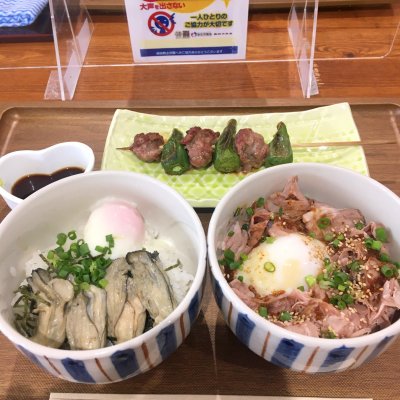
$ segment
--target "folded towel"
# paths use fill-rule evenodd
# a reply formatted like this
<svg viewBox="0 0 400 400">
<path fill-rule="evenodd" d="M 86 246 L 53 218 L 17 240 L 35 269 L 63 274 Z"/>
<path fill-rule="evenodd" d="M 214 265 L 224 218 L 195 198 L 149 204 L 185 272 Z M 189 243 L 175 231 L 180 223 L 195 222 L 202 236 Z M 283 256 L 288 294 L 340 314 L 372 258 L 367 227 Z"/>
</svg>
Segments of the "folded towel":
<svg viewBox="0 0 400 400">
<path fill-rule="evenodd" d="M 49 0 L 0 0 L 0 27 L 17 27 L 26 26 L 32 24 L 47 4 Z"/>
</svg>

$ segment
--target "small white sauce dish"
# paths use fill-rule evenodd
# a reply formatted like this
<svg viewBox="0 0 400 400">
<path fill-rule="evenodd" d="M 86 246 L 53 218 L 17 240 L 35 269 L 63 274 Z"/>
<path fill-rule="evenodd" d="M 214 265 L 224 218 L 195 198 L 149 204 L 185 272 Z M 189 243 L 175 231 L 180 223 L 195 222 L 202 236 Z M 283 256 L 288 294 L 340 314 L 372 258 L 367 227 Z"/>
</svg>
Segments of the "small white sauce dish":
<svg viewBox="0 0 400 400">
<path fill-rule="evenodd" d="M 9 153 L 0 158 L 0 193 L 8 206 L 12 209 L 24 200 L 11 193 L 12 187 L 18 180 L 28 175 L 37 174 L 51 174 L 66 167 L 77 167 L 83 169 L 84 173 L 92 171 L 94 166 L 95 158 L 93 151 L 88 145 L 78 142 L 62 142 L 40 150 L 22 150 Z"/>
</svg>

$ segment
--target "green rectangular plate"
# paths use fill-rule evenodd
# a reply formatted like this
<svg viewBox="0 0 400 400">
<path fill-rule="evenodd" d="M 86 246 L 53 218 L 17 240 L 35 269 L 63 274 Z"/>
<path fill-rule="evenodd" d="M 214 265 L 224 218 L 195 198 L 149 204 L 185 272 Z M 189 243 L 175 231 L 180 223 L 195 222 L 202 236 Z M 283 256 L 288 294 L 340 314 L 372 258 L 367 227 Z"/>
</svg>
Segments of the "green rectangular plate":
<svg viewBox="0 0 400 400">
<path fill-rule="evenodd" d="M 167 139 L 173 128 L 177 128 L 184 132 L 195 125 L 221 132 L 230 118 L 236 118 L 238 122 L 238 129 L 245 128 L 250 128 L 263 135 L 267 144 L 276 132 L 276 125 L 281 121 L 286 124 L 292 144 L 340 142 L 350 142 L 359 141 L 360 137 L 347 102 L 298 112 L 253 114 L 243 115 L 213 116 L 163 116 L 140 113 L 128 110 L 116 110 L 107 137 L 101 166 L 102 170 L 119 170 L 130 171 L 147 174 L 166 183 L 185 197 L 193 207 L 214 207 L 229 189 L 249 174 L 238 173 L 230 174 L 222 174 L 216 171 L 212 166 L 207 169 L 199 170 L 191 170 L 180 176 L 171 176 L 166 174 L 159 163 L 146 163 L 139 160 L 131 152 L 118 150 L 116 148 L 129 146 L 133 141 L 134 135 L 139 133 L 158 132 Z M 368 168 L 365 155 L 362 146 L 358 145 L 341 146 L 294 147 L 294 162 L 316 162 L 329 164 L 351 169 L 364 175 L 368 175 Z"/>
</svg>

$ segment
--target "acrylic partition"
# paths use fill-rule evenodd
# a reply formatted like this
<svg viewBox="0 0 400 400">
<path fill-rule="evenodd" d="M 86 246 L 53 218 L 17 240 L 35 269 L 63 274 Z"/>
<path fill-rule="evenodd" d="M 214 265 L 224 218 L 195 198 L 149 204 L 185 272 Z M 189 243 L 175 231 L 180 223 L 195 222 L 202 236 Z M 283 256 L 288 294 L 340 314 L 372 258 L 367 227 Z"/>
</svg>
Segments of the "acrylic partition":
<svg viewBox="0 0 400 400">
<path fill-rule="evenodd" d="M 82 66 L 84 65 L 93 30 L 93 26 L 89 14 L 84 6 L 82 6 L 79 0 L 50 0 L 49 3 L 53 33 L 54 47 L 57 64 L 57 68 L 51 71 L 45 94 L 45 99 L 51 99 L 70 100 L 73 98 L 80 74 Z"/>
<path fill-rule="evenodd" d="M 97 29 L 93 30 L 89 15 L 83 4 L 75 1 L 57 0 L 50 0 L 50 8 L 52 17 L 57 65 L 57 69 L 51 72 L 45 98 L 50 99 L 72 100 L 80 72 L 82 68 L 103 67 L 138 66 L 133 57 L 128 28 L 125 31 L 125 37 L 119 37 L 118 52 L 110 51 L 105 53 L 101 46 L 101 38 L 96 37 Z M 318 90 L 313 72 L 313 60 L 318 8 L 318 1 L 295 0 L 291 6 L 279 10 L 277 18 L 271 20 L 272 26 L 268 29 L 257 30 L 257 26 L 249 26 L 246 57 L 238 60 L 216 61 L 212 60 L 202 61 L 190 61 L 191 63 L 214 62 L 245 63 L 243 64 L 273 62 L 297 62 L 299 81 L 304 97 L 308 97 L 318 93 Z M 250 18 L 261 21 L 265 16 L 258 7 L 256 11 L 250 10 Z M 140 62 L 141 67 L 154 64 Z M 172 63 L 183 63 L 188 61 L 172 61 Z M 167 63 L 158 62 L 157 67 Z M 268 2 L 263 2 L 265 7 L 269 6 Z"/>
</svg>

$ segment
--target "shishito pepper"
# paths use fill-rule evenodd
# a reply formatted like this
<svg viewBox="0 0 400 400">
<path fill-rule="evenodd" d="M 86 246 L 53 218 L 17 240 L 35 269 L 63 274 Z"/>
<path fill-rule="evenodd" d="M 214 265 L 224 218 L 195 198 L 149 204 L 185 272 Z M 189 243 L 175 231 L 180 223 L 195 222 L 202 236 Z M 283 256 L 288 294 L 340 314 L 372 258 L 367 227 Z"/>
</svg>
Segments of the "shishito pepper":
<svg viewBox="0 0 400 400">
<path fill-rule="evenodd" d="M 188 155 L 184 147 L 181 143 L 184 134 L 177 129 L 175 127 L 170 137 L 166 143 L 163 148 L 161 156 L 161 164 L 165 172 L 170 175 L 180 175 L 190 169 L 190 164 Z"/>
<path fill-rule="evenodd" d="M 293 163 L 293 153 L 292 148 L 286 126 L 283 122 L 279 122 L 277 126 L 277 131 L 272 140 L 269 144 L 269 152 L 266 158 L 264 163 L 265 167 L 269 167 L 282 164 L 289 163 Z"/>
<path fill-rule="evenodd" d="M 228 173 L 235 172 L 240 170 L 240 159 L 235 148 L 234 138 L 235 138 L 237 126 L 237 122 L 235 119 L 231 119 L 223 131 L 218 140 L 215 146 L 214 161 L 214 166 L 216 170 L 222 173 Z"/>
</svg>

